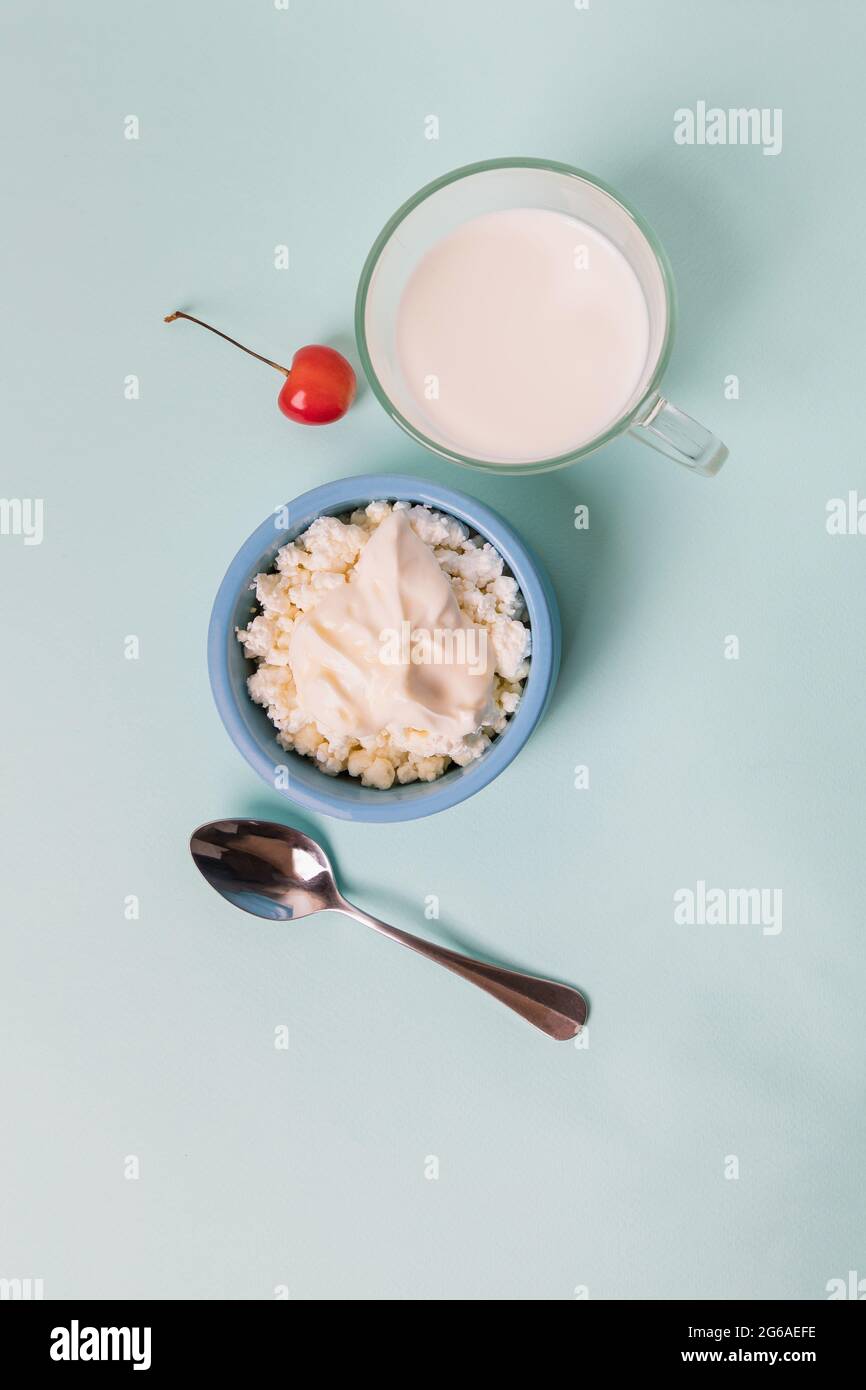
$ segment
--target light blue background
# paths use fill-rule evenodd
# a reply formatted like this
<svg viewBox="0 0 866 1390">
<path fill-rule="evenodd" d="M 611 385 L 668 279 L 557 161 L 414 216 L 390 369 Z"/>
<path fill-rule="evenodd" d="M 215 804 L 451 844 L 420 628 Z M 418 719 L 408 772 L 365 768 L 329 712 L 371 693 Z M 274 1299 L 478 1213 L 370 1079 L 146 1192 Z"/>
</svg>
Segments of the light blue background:
<svg viewBox="0 0 866 1390">
<path fill-rule="evenodd" d="M 3 606 L 3 1165 L 0 1276 L 44 1278 L 46 1296 L 270 1297 L 281 1283 L 298 1299 L 570 1299 L 580 1284 L 594 1297 L 824 1297 L 827 1280 L 866 1268 L 863 1216 L 863 819 L 866 536 L 828 536 L 826 501 L 866 487 L 863 440 L 863 7 L 856 3 L 593 0 L 585 13 L 566 0 L 325 1 L 115 4 L 12 4 L 1 86 L 4 136 L 3 496 L 45 498 L 45 543 L 0 536 Z M 464 488 L 501 510 L 545 557 L 562 603 L 567 650 L 554 708 L 516 764 L 477 798 L 431 821 L 388 827 L 319 823 L 351 897 L 397 924 L 580 985 L 593 1002 L 588 1050 L 548 1042 L 483 995 L 336 916 L 293 929 L 254 923 L 211 896 L 187 856 L 189 830 L 220 815 L 291 816 L 234 753 L 210 704 L 203 649 L 211 599 L 235 548 L 272 508 L 321 481 L 371 470 L 406 471 Z M 349 342 L 354 288 L 367 248 L 393 208 L 428 179 L 469 160 L 521 152 L 594 170 L 643 210 L 670 252 L 681 297 L 680 333 L 667 383 L 674 400 L 726 438 L 732 458 L 716 481 L 698 480 L 627 438 L 573 469 L 535 479 L 493 478 L 449 466 L 402 437 L 367 390 L 344 423 L 318 432 L 291 426 L 275 408 L 280 378 L 188 324 L 162 325 L 162 314 L 186 306 L 278 360 L 306 341 Z M 674 145 L 672 112 L 697 103 L 783 108 L 783 152 Z M 696 883 L 784 890 L 783 930 L 675 926 L 672 894 Z M 141 921 L 124 920 L 125 895 L 140 895 Z M 441 920 L 424 921 L 425 894 L 440 896 Z M 574 531 L 575 504 L 590 505 L 590 530 Z M 141 400 L 123 399 L 126 374 L 140 376 Z M 140 636 L 141 660 L 124 660 L 125 635 Z M 272 268 L 276 244 L 290 246 L 290 270 Z M 590 790 L 574 790 L 574 765 L 589 765 Z M 140 117 L 140 140 L 123 139 L 126 115 Z M 123 1179 L 127 1154 L 140 1157 L 140 1180 Z M 723 659 L 726 635 L 739 636 L 740 660 Z M 424 139 L 426 115 L 439 115 L 440 140 Z M 739 375 L 740 400 L 724 399 L 727 374 Z M 277 1025 L 290 1027 L 288 1052 L 273 1048 Z M 424 1179 L 426 1156 L 439 1157 L 439 1181 Z M 725 1156 L 738 1156 L 739 1180 L 724 1179 Z"/>
</svg>

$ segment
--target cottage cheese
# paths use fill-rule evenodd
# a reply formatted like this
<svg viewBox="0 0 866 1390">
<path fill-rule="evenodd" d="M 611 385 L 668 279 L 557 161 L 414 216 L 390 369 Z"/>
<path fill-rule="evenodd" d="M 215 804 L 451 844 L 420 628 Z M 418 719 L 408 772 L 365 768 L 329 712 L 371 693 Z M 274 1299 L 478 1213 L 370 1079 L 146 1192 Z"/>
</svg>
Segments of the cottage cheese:
<svg viewBox="0 0 866 1390">
<path fill-rule="evenodd" d="M 346 771 L 367 786 L 387 789 L 396 783 L 436 780 L 451 764 L 466 765 L 480 757 L 517 707 L 529 666 L 530 637 L 522 595 L 496 550 L 452 517 L 421 506 L 376 501 L 344 518 L 321 516 L 301 536 L 278 551 L 273 572 L 257 575 L 255 589 L 260 611 L 237 636 L 258 667 L 247 682 L 251 698 L 266 709 L 283 747 L 314 759 L 322 771 L 333 776 Z M 337 589 L 340 594 L 322 609 L 322 617 L 339 605 L 345 586 L 353 582 L 360 556 L 373 535 L 392 513 L 399 513 L 384 531 L 403 529 L 404 521 L 431 552 L 451 587 L 462 626 L 479 629 L 487 643 L 488 682 L 476 722 L 446 717 L 413 720 L 406 725 L 390 717 L 386 727 L 363 727 L 376 701 L 364 703 L 366 719 L 349 728 L 344 707 L 341 718 L 313 695 L 316 687 L 300 657 L 309 650 L 308 634 L 315 622 L 306 617 Z"/>
</svg>

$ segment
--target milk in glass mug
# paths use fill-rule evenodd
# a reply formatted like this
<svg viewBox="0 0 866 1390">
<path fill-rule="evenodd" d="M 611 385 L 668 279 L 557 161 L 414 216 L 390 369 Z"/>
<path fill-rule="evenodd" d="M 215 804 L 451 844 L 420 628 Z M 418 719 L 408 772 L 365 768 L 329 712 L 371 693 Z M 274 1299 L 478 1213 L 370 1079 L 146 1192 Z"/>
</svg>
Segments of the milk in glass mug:
<svg viewBox="0 0 866 1390">
<path fill-rule="evenodd" d="M 714 476 L 728 455 L 720 440 L 665 399 L 659 388 L 671 354 L 676 316 L 674 281 L 666 255 L 646 221 L 603 182 L 573 167 L 545 160 L 513 158 L 467 165 L 428 184 L 394 214 L 375 242 L 361 274 L 356 303 L 356 330 L 361 358 L 372 389 L 389 414 L 417 441 L 458 464 L 503 473 L 528 474 L 568 466 L 626 431 L 699 474 Z"/>
</svg>

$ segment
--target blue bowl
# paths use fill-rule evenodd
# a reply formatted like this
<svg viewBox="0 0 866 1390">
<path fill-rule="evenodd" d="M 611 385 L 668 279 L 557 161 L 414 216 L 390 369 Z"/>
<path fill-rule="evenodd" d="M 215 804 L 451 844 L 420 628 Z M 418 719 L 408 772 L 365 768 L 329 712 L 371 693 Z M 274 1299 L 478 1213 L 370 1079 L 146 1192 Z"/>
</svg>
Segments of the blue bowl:
<svg viewBox="0 0 866 1390">
<path fill-rule="evenodd" d="M 539 561 L 503 519 L 472 497 L 452 489 L 407 476 L 383 474 L 343 478 L 307 492 L 265 520 L 239 550 L 220 585 L 211 614 L 208 639 L 208 663 L 211 686 L 218 712 L 235 746 L 255 771 L 273 788 L 308 811 L 347 820 L 383 823 L 420 818 L 452 807 L 484 788 L 514 760 L 543 716 L 558 676 L 562 633 L 554 590 Z M 436 782 L 395 785 L 387 791 L 368 788 L 345 773 L 334 779 L 321 772 L 313 760 L 281 748 L 265 711 L 251 700 L 245 684 L 256 664 L 247 658 L 234 633 L 249 622 L 256 601 L 251 586 L 257 573 L 271 570 L 277 551 L 323 514 L 343 514 L 375 500 L 403 500 L 427 505 L 457 518 L 495 546 L 517 581 L 526 602 L 532 634 L 532 661 L 520 704 L 505 729 L 477 760 L 465 767 L 453 766 Z"/>
</svg>

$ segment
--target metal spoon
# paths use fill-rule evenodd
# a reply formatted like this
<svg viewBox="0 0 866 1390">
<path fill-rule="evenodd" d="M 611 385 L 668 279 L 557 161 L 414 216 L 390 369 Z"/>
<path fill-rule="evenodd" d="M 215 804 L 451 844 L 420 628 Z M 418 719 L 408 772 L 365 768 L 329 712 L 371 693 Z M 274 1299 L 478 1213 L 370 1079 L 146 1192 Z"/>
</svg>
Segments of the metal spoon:
<svg viewBox="0 0 866 1390">
<path fill-rule="evenodd" d="M 326 855 L 315 841 L 290 826 L 258 820 L 223 820 L 202 825 L 191 835 L 190 850 L 196 865 L 212 887 L 233 904 L 254 915 L 275 921 L 294 921 L 327 908 L 355 918 L 377 932 L 434 961 L 491 994 L 546 1034 L 558 1040 L 573 1038 L 584 1024 L 588 1010 L 583 996 L 571 987 L 478 961 L 394 928 L 351 905 L 340 893 Z"/>
</svg>

